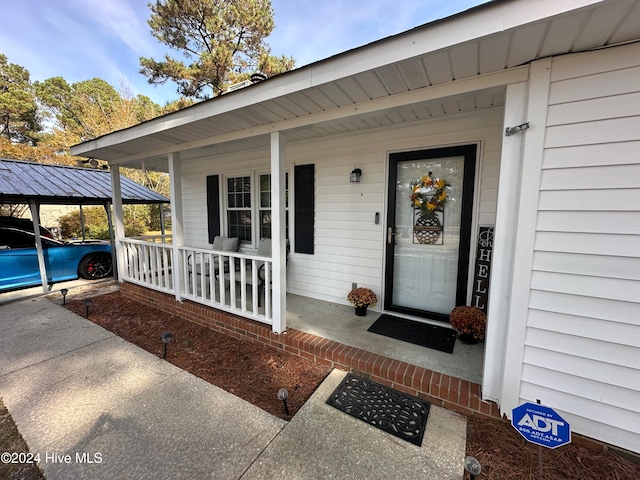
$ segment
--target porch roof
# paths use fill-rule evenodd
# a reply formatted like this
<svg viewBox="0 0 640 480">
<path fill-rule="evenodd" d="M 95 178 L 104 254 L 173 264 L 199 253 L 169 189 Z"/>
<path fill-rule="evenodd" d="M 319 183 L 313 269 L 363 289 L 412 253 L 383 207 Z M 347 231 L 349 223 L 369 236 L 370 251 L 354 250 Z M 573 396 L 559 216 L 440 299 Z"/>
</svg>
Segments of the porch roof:
<svg viewBox="0 0 640 480">
<path fill-rule="evenodd" d="M 190 107 L 72 147 L 72 154 L 102 159 L 114 164 L 136 165 L 143 159 L 146 168 L 167 171 L 167 154 L 181 151 L 181 159 L 187 159 L 268 147 L 270 132 L 281 131 L 287 142 L 293 142 L 492 107 L 504 104 L 504 84 L 528 80 L 528 63 L 539 58 L 601 48 L 640 39 L 640 0 L 540 0 L 533 5 L 529 0 L 495 0 L 466 11 L 363 46 Z"/>
</svg>

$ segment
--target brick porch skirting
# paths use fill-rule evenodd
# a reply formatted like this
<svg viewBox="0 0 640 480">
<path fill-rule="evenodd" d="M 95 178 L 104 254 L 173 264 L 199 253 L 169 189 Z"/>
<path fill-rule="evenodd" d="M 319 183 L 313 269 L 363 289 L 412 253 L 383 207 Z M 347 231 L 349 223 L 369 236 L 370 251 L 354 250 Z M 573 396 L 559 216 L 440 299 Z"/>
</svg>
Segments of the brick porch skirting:
<svg viewBox="0 0 640 480">
<path fill-rule="evenodd" d="M 494 403 L 481 400 L 480 385 L 471 382 L 413 365 L 317 336 L 290 328 L 283 334 L 274 334 L 269 325 L 243 318 L 190 301 L 177 302 L 173 296 L 152 290 L 130 283 L 122 283 L 121 294 L 131 299 L 154 307 L 235 338 L 265 345 L 308 359 L 314 362 L 354 373 L 409 394 L 423 398 L 435 405 L 447 408 L 468 416 L 479 414 L 500 418 L 498 406 Z"/>
</svg>

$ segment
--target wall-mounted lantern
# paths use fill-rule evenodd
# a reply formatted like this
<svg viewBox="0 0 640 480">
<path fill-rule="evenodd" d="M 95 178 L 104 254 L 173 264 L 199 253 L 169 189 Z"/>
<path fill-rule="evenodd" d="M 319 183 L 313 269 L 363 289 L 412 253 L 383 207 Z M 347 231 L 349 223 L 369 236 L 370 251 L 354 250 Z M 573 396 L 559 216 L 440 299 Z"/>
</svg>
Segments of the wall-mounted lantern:
<svg viewBox="0 0 640 480">
<path fill-rule="evenodd" d="M 357 168 L 353 168 L 355 169 L 350 173 L 350 182 L 353 183 L 359 183 L 362 173 L 361 169 Z"/>
</svg>

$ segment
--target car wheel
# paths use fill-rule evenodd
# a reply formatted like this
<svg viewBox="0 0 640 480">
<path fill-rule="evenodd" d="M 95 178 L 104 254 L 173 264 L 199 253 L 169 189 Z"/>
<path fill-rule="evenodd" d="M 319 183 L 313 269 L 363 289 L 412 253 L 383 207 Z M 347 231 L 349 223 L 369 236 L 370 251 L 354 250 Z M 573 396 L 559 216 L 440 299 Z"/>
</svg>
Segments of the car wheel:
<svg viewBox="0 0 640 480">
<path fill-rule="evenodd" d="M 79 275 L 83 278 L 92 280 L 104 278 L 112 274 L 113 269 L 111 255 L 104 253 L 94 253 L 83 259 L 79 267 Z"/>
</svg>

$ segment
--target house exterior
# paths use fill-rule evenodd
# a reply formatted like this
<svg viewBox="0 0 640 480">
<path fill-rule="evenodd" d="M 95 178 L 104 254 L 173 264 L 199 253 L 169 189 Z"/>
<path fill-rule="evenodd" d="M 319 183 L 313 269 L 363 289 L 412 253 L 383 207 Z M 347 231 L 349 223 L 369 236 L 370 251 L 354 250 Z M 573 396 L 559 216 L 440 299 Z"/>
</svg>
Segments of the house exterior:
<svg viewBox="0 0 640 480">
<path fill-rule="evenodd" d="M 166 171 L 171 175 L 173 243 L 152 245 L 124 238 L 120 221 L 116 219 L 121 279 L 272 325 L 274 332 L 286 330 L 286 292 L 342 304 L 353 283 L 370 288 L 379 296 L 378 310 L 441 322 L 454 305 L 474 304 L 487 309 L 488 321 L 481 397 L 496 402 L 505 416 L 524 401 L 539 401 L 558 410 L 577 433 L 635 452 L 640 452 L 640 58 L 640 0 L 510 1 L 491 3 L 336 56 L 166 116 L 72 147 L 72 153 L 110 161 L 118 212 L 118 166 L 140 166 Z M 427 176 L 448 182 L 447 201 L 435 220 L 424 220 L 410 199 L 417 181 Z M 255 252 L 261 237 L 272 238 L 272 254 L 262 279 L 272 290 L 263 300 L 245 286 L 260 281 Z M 214 235 L 241 237 L 241 252 L 222 255 L 210 253 Z M 252 263 L 254 273 L 215 273 L 215 266 L 226 261 Z M 362 172 L 360 183 L 350 183 L 350 173 L 357 168 Z"/>
</svg>

